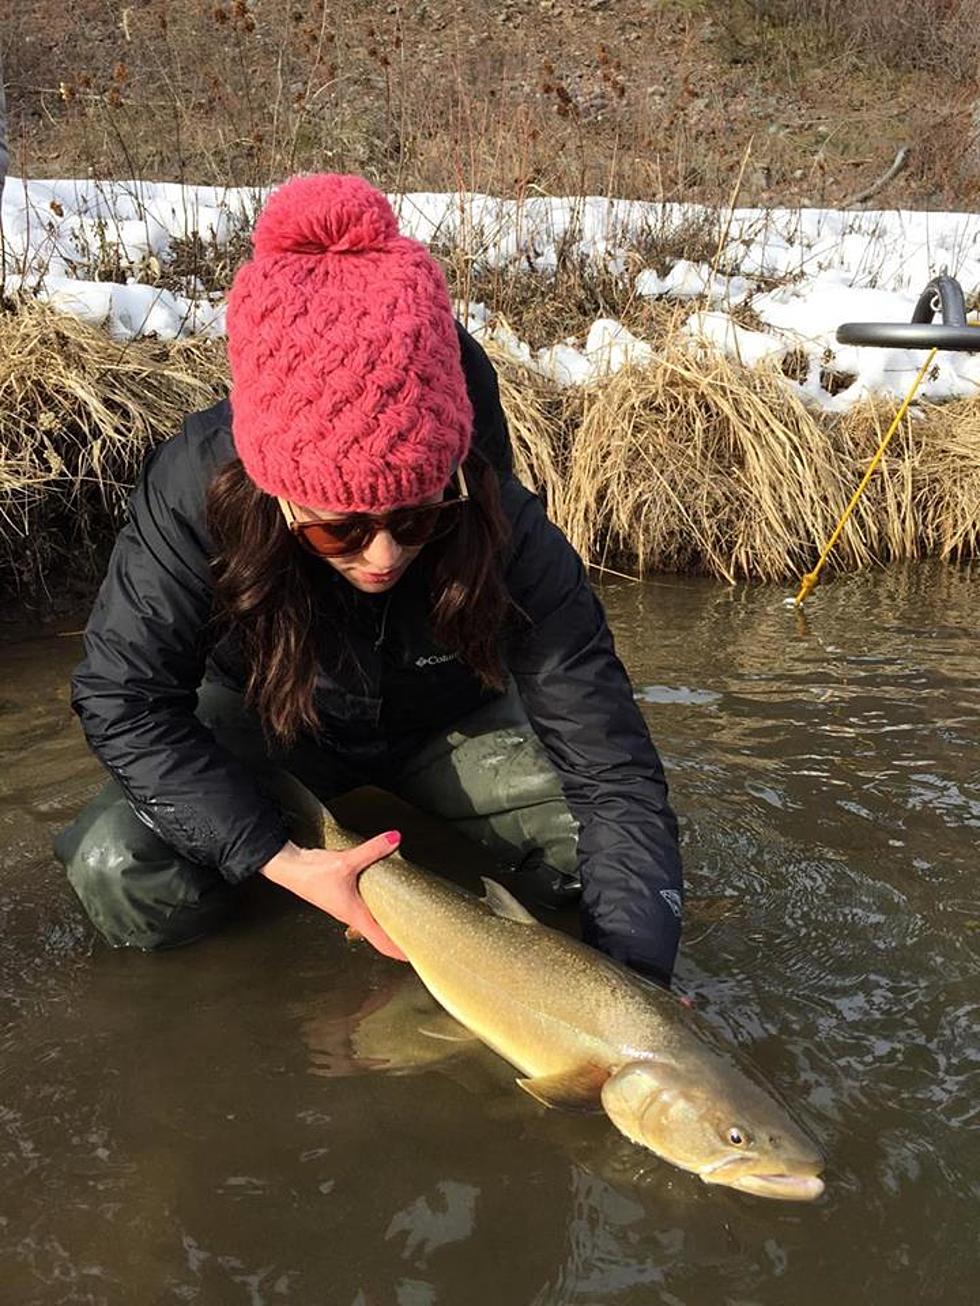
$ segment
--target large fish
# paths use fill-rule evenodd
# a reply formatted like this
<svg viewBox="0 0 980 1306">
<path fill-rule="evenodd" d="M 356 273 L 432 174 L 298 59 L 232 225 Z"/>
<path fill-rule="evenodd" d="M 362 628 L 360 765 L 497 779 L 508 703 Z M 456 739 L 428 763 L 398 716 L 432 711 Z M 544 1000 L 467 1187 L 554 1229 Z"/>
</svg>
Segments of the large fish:
<svg viewBox="0 0 980 1306">
<path fill-rule="evenodd" d="M 523 1073 L 517 1083 L 546 1106 L 577 1110 L 602 1110 L 626 1137 L 709 1184 L 725 1185 L 755 1195 L 786 1200 L 813 1200 L 823 1192 L 821 1154 L 775 1100 L 711 1045 L 713 1038 L 679 1000 L 588 946 L 540 923 L 501 886 L 488 879 L 483 899 L 415 866 L 395 853 L 362 872 L 358 887 L 372 915 L 405 953 L 427 989 L 449 1014 Z M 307 831 L 311 815 L 317 823 L 316 843 L 327 848 L 351 847 L 351 839 L 318 803 L 315 812 L 301 800 Z"/>
</svg>

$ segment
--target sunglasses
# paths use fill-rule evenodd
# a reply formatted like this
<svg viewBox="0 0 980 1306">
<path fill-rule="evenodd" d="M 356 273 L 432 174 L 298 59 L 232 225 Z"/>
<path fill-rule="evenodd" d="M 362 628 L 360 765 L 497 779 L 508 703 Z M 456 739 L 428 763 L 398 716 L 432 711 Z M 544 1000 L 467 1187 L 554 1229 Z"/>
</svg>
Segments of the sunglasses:
<svg viewBox="0 0 980 1306">
<path fill-rule="evenodd" d="M 461 466 L 456 471 L 456 496 L 433 503 L 398 509 L 383 515 L 353 513 L 334 520 L 298 520 L 289 501 L 279 499 L 290 531 L 309 552 L 321 558 L 330 558 L 359 553 L 367 547 L 379 532 L 388 531 L 399 546 L 417 547 L 447 535 L 457 526 L 462 505 L 469 503 L 469 493 Z"/>
</svg>

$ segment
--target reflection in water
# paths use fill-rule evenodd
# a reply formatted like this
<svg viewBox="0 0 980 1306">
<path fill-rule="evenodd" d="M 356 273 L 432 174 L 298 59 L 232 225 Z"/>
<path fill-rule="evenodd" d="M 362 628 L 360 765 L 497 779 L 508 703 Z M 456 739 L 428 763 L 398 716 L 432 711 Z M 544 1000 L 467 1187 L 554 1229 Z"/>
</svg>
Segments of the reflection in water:
<svg viewBox="0 0 980 1306">
<path fill-rule="evenodd" d="M 0 758 L 0 1296 L 12 1302 L 378 1303 L 426 1306 L 765 1303 L 965 1302 L 975 1300 L 980 1078 L 976 834 L 980 816 L 980 679 L 977 674 L 975 580 L 967 571 L 929 566 L 834 582 L 813 595 L 803 622 L 782 605 L 783 591 L 674 580 L 607 586 L 603 597 L 666 765 L 684 829 L 689 915 L 677 980 L 709 1022 L 740 1047 L 829 1153 L 828 1195 L 813 1207 L 790 1209 L 711 1189 L 631 1146 L 602 1119 L 549 1113 L 513 1088 L 513 1072 L 485 1049 L 440 1039 L 437 1013 L 401 970 L 345 942 L 314 913 L 259 895 L 243 923 L 206 943 L 154 958 L 108 952 L 95 943 L 49 855 L 49 838 L 100 780 L 67 713 L 67 678 L 78 644 L 53 637 L 1 649 Z"/>
<path fill-rule="evenodd" d="M 574 1296 L 606 1298 L 625 1289 L 662 1282 L 664 1273 L 658 1267 L 656 1256 L 646 1255 L 624 1258 L 621 1244 L 632 1242 L 628 1231 L 645 1221 L 645 1206 L 633 1197 L 618 1192 L 602 1179 L 574 1165 L 571 1171 L 573 1206 L 567 1229 L 568 1253 L 553 1282 L 537 1300 L 542 1302 L 569 1299 Z"/>
<path fill-rule="evenodd" d="M 701 689 L 691 689 L 685 686 L 648 685 L 635 690 L 635 698 L 642 702 L 654 704 L 682 704 L 688 706 L 698 705 L 702 706 L 711 705 L 718 702 L 721 696 L 713 691 Z"/>
<path fill-rule="evenodd" d="M 474 1185 L 451 1180 L 442 1180 L 435 1184 L 435 1193 L 417 1196 L 409 1206 L 397 1212 L 392 1219 L 385 1233 L 385 1240 L 389 1242 L 405 1235 L 401 1255 L 423 1268 L 433 1252 L 446 1245 L 463 1241 L 472 1234 L 475 1226 L 475 1212 L 480 1190 Z"/>
<path fill-rule="evenodd" d="M 405 966 L 375 990 L 351 1014 L 332 1012 L 321 999 L 302 1021 L 302 1035 L 309 1052 L 312 1073 L 335 1079 L 373 1070 L 396 1074 L 411 1074 L 441 1063 L 473 1048 L 474 1037 L 436 1004 L 414 972 Z"/>
</svg>

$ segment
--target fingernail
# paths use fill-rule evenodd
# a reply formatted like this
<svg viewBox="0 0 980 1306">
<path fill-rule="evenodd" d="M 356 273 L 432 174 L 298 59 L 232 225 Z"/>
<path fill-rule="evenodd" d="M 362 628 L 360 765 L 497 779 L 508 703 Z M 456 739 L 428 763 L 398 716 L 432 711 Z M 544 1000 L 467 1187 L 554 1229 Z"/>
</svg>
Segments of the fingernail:
<svg viewBox="0 0 980 1306">
<path fill-rule="evenodd" d="M 399 831 L 390 831 L 385 833 L 384 837 L 389 844 L 396 845 L 401 842 L 400 841 L 401 836 Z"/>
</svg>

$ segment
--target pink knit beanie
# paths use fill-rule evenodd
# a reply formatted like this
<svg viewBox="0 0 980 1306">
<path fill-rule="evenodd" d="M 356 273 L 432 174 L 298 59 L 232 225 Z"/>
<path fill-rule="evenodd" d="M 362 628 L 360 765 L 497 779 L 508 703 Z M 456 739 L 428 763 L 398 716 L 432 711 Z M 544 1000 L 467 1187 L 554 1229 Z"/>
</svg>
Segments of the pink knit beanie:
<svg viewBox="0 0 980 1306">
<path fill-rule="evenodd" d="M 469 448 L 473 419 L 448 290 L 440 268 L 422 244 L 398 235 L 397 220 L 386 198 L 359 176 L 319 174 L 292 178 L 269 198 L 253 233 L 254 258 L 238 270 L 228 299 L 227 320 L 234 444 L 250 478 L 264 491 L 304 505 L 336 511 L 374 511 L 385 506 L 414 504 L 439 493 Z"/>
</svg>

